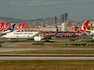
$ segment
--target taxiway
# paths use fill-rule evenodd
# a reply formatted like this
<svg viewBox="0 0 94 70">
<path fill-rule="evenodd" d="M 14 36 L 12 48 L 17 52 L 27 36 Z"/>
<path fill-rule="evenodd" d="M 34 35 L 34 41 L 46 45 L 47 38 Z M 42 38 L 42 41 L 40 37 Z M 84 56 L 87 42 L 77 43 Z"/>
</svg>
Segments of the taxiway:
<svg viewBox="0 0 94 70">
<path fill-rule="evenodd" d="M 94 54 L 0 54 L 0 60 L 94 60 Z"/>
</svg>

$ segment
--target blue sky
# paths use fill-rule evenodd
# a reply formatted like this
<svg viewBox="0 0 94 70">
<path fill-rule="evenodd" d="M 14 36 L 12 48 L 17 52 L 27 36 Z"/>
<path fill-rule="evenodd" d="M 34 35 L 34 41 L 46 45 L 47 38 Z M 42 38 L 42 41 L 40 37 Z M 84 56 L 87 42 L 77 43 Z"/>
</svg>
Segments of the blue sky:
<svg viewBox="0 0 94 70">
<path fill-rule="evenodd" d="M 67 19 L 71 20 L 82 21 L 88 19 L 94 19 L 94 0 L 0 0 L 0 17 L 9 17 L 21 19 L 28 19 L 26 20 L 41 18 L 52 17 L 57 16 L 58 19 L 60 19 L 60 15 L 64 13 L 68 13 L 69 18 Z"/>
</svg>

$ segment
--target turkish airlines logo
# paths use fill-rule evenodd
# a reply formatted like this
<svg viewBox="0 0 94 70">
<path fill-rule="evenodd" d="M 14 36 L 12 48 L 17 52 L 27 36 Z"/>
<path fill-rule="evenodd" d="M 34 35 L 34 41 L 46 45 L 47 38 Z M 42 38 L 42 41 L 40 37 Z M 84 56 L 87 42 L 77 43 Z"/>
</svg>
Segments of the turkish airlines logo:
<svg viewBox="0 0 94 70">
<path fill-rule="evenodd" d="M 23 23 L 21 23 L 17 25 L 18 26 L 13 29 L 15 30 L 22 30 L 24 28 L 25 24 Z"/>
<path fill-rule="evenodd" d="M 0 30 L 7 30 L 9 27 L 9 22 L 3 23 L 5 22 L 1 22 L 0 25 Z M 23 23 L 19 23 L 15 28 L 14 26 L 14 30 L 22 30 L 25 26 L 25 24 Z"/>
<path fill-rule="evenodd" d="M 0 30 L 7 30 L 9 27 L 9 23 L 7 21 L 6 23 L 2 22 L 0 24 Z"/>
<path fill-rule="evenodd" d="M 85 32 L 86 30 L 86 26 L 84 24 L 82 27 L 81 25 L 80 32 Z"/>
</svg>

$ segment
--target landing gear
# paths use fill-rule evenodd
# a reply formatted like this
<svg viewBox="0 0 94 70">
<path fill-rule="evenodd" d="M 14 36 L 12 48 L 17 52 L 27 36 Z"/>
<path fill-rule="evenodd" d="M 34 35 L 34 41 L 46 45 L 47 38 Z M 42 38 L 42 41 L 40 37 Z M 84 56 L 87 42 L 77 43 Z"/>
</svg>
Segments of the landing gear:
<svg viewBox="0 0 94 70">
<path fill-rule="evenodd" d="M 47 38 L 46 37 L 44 42 L 49 42 L 51 41 Z"/>
</svg>

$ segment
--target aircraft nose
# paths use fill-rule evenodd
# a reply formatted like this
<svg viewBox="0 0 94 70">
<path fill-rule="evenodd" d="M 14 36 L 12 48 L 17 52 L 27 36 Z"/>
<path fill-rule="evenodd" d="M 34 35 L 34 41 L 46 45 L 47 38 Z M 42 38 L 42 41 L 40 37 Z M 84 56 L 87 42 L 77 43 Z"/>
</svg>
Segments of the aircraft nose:
<svg viewBox="0 0 94 70">
<path fill-rule="evenodd" d="M 4 36 L 1 36 L 1 38 L 6 38 L 6 35 L 2 35 Z"/>
</svg>

